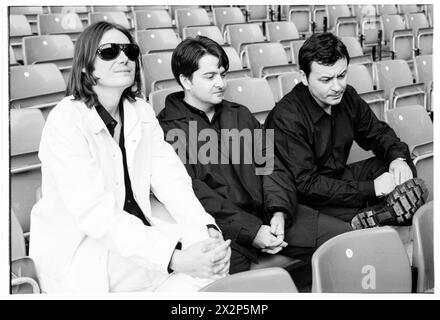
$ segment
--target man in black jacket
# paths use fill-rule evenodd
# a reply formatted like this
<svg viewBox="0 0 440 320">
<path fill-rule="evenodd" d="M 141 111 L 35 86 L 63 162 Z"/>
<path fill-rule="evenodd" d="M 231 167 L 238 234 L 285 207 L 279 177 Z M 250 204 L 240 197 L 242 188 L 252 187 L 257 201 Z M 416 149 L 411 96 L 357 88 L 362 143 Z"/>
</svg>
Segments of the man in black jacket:
<svg viewBox="0 0 440 320">
<path fill-rule="evenodd" d="M 206 37 L 198 37 L 194 39 L 185 39 L 175 50 L 172 57 L 172 68 L 174 76 L 185 91 L 171 94 L 166 98 L 165 107 L 158 117 L 167 141 L 172 143 L 191 176 L 195 193 L 207 212 L 212 214 L 223 233 L 225 239 L 231 239 L 232 253 L 230 267 L 230 273 L 248 270 L 252 261 L 256 262 L 259 252 L 274 254 L 279 252 L 290 257 L 309 259 L 316 248 L 333 236 L 351 230 L 349 224 L 302 205 L 297 205 L 296 190 L 289 178 L 289 173 L 273 154 L 270 133 L 264 132 L 258 122 L 246 107 L 224 100 L 223 95 L 226 83 L 224 77 L 228 67 L 228 58 L 220 45 Z"/>
<path fill-rule="evenodd" d="M 349 57 L 346 47 L 337 37 L 330 33 L 313 34 L 304 44 L 299 51 L 299 61 L 302 83 L 297 84 L 292 91 L 282 98 L 267 117 L 265 127 L 275 129 L 275 153 L 289 170 L 298 189 L 299 202 L 346 221 L 350 221 L 354 229 L 390 224 L 409 223 L 417 208 L 423 204 L 428 195 L 421 179 L 412 179 L 416 174 L 407 145 L 398 138 L 393 130 L 384 122 L 378 120 L 366 102 L 362 100 L 353 88 L 346 83 Z M 347 161 L 353 140 L 366 150 L 372 150 L 376 156 L 347 166 Z"/>
</svg>

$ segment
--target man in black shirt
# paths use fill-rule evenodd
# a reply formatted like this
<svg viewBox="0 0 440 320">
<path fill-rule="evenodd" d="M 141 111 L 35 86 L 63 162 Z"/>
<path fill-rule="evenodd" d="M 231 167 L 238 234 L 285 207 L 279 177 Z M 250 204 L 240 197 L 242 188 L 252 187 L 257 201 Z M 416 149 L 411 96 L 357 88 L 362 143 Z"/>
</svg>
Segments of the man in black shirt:
<svg viewBox="0 0 440 320">
<path fill-rule="evenodd" d="M 232 253 L 230 267 L 230 274 L 250 269 L 251 260 L 256 262 L 258 253 L 264 252 L 272 254 L 279 253 L 288 256 L 308 260 L 317 247 L 333 236 L 351 230 L 350 224 L 322 214 L 305 206 L 297 204 L 295 186 L 289 183 L 289 174 L 279 160 L 273 157 L 273 149 L 269 149 L 270 139 L 246 107 L 224 100 L 223 95 L 226 84 L 224 76 L 228 68 L 228 58 L 219 44 L 206 37 L 198 37 L 194 39 L 185 39 L 175 50 L 172 57 L 172 68 L 175 78 L 185 91 L 169 95 L 166 99 L 165 107 L 158 117 L 168 142 L 172 143 L 192 179 L 194 192 L 208 213 L 212 215 L 221 229 L 225 239 L 231 239 Z M 239 141 L 239 147 L 227 147 L 231 140 Z M 254 155 L 260 152 L 267 162 L 263 163 Z M 259 138 L 268 138 L 257 146 Z"/>
<path fill-rule="evenodd" d="M 427 196 L 425 187 L 420 179 L 412 179 L 416 174 L 407 145 L 398 138 L 393 130 L 384 122 L 378 120 L 366 102 L 362 100 L 353 88 L 346 83 L 349 58 L 346 47 L 337 37 L 330 33 L 312 35 L 304 44 L 299 52 L 299 61 L 302 83 L 297 84 L 294 89 L 279 101 L 266 120 L 265 127 L 275 129 L 275 152 L 291 173 L 298 190 L 299 202 L 346 221 L 350 221 L 353 228 L 357 229 L 387 224 L 396 224 L 409 222 L 418 207 L 423 204 Z M 372 150 L 376 157 L 348 165 L 347 160 L 353 141 L 366 150 Z M 368 206 L 374 206 L 364 210 Z"/>
</svg>

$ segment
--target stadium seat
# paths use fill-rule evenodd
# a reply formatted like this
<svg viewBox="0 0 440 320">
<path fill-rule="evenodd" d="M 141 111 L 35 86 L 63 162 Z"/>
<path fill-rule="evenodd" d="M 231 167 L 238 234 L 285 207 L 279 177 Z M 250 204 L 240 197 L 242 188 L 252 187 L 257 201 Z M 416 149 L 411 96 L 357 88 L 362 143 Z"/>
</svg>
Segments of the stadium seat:
<svg viewBox="0 0 440 320">
<path fill-rule="evenodd" d="M 407 25 L 409 29 L 413 30 L 414 34 L 414 36 L 417 36 L 419 29 L 424 28 L 429 28 L 431 27 L 425 14 L 421 12 L 417 12 L 419 13 L 409 13 L 405 15 Z"/>
<path fill-rule="evenodd" d="M 431 101 L 433 82 L 433 74 L 432 55 L 421 55 L 415 57 L 414 62 L 416 81 L 418 83 L 424 83 L 425 91 L 427 94 L 427 110 L 431 110 L 432 105 Z"/>
<path fill-rule="evenodd" d="M 132 7 L 132 11 L 136 12 L 136 11 L 161 10 L 168 10 L 168 6 L 166 5 L 135 5 L 133 6 Z"/>
<path fill-rule="evenodd" d="M 213 40 L 221 45 L 223 45 L 225 42 L 222 34 L 217 26 L 195 26 L 193 27 L 187 27 L 183 28 L 183 39 L 187 38 L 189 37 L 194 38 L 200 35 L 200 36 L 204 36 L 209 38 Z"/>
<path fill-rule="evenodd" d="M 416 168 L 418 177 L 422 178 L 425 182 L 426 186 L 429 190 L 429 194 L 427 202 L 434 199 L 434 177 L 433 172 L 434 174 L 434 156 L 432 152 L 428 152 L 416 157 L 413 161 Z"/>
<path fill-rule="evenodd" d="M 350 64 L 362 63 L 363 64 L 369 64 L 370 66 L 371 72 L 372 70 L 372 63 L 373 61 L 371 56 L 369 55 L 365 55 L 360 42 L 359 41 L 357 37 L 349 36 L 341 36 L 343 37 L 339 37 L 346 47 L 349 55 L 350 57 Z"/>
<path fill-rule="evenodd" d="M 397 5 L 398 9 L 398 12 L 401 14 L 415 13 L 420 12 L 419 8 L 417 4 L 399 4 Z"/>
<path fill-rule="evenodd" d="M 370 107 L 376 115 L 378 119 L 384 121 L 384 113 L 387 108 L 387 103 L 384 94 L 384 90 L 375 90 L 373 81 L 371 73 L 368 69 L 366 65 L 362 64 L 351 64 L 351 62 L 348 66 L 347 75 L 347 83 L 355 88 L 358 94 L 368 103 Z"/>
<path fill-rule="evenodd" d="M 229 24 L 245 23 L 246 21 L 244 16 L 240 8 L 236 7 L 223 7 L 219 8 L 213 8 L 213 20 L 214 24 L 218 27 L 223 34 L 226 30 L 225 26 Z"/>
<path fill-rule="evenodd" d="M 327 30 L 332 31 L 338 36 L 350 36 L 357 37 L 359 32 L 359 28 L 358 23 L 354 15 L 352 14 L 348 5 L 326 5 L 326 11 L 328 19 L 328 26 Z"/>
<path fill-rule="evenodd" d="M 229 68 L 226 74 L 225 80 L 226 79 L 241 78 L 246 77 L 250 77 L 252 76 L 251 71 L 250 69 L 244 69 L 240 58 L 237 52 L 233 47 L 229 46 L 223 46 L 223 48 L 228 57 L 229 63 Z"/>
<path fill-rule="evenodd" d="M 178 86 L 171 69 L 171 61 L 172 51 L 165 51 L 163 52 L 159 52 L 146 54 L 142 55 L 144 76 L 146 85 L 145 90 L 145 96 L 147 96 L 153 91 L 157 90 L 171 87 Z"/>
<path fill-rule="evenodd" d="M 299 64 L 298 55 L 299 51 L 303 44 L 304 44 L 305 40 L 298 40 L 296 41 L 291 41 L 290 44 L 291 62 L 295 64 Z"/>
<path fill-rule="evenodd" d="M 433 149 L 433 123 L 425 109 L 419 105 L 415 105 L 411 106 L 405 106 L 385 111 L 385 117 L 387 122 L 394 130 L 399 138 L 403 141 L 408 144 L 411 153 L 413 157 L 419 156 L 432 151 Z"/>
<path fill-rule="evenodd" d="M 403 16 L 396 14 L 391 15 L 385 15 L 381 16 L 383 28 L 384 51 L 391 51 L 392 58 L 399 59 L 412 60 L 414 53 L 414 37 L 412 31 L 406 28 L 406 24 Z"/>
<path fill-rule="evenodd" d="M 211 23 L 208 15 L 205 9 L 197 8 L 186 8 L 184 9 L 176 9 L 175 14 L 176 22 L 176 26 L 178 33 L 182 38 L 183 35 L 183 27 L 194 26 L 210 25 Z"/>
<path fill-rule="evenodd" d="M 89 18 L 90 24 L 92 24 L 101 21 L 105 21 L 121 25 L 127 29 L 133 32 L 134 28 L 132 28 L 130 23 L 125 13 L 121 11 L 109 11 L 107 12 L 90 12 L 89 14 Z"/>
<path fill-rule="evenodd" d="M 156 51 L 174 50 L 180 41 L 173 29 L 163 28 L 165 29 L 158 29 L 140 30 L 136 32 L 137 42 L 141 50 L 141 54 L 144 54 Z"/>
<path fill-rule="evenodd" d="M 229 25 L 226 27 L 227 41 L 239 54 L 242 62 L 245 62 L 244 54 L 244 50 L 247 45 L 253 43 L 265 42 L 265 38 L 260 27 L 257 23 L 250 23 L 246 24 L 241 24 Z"/>
<path fill-rule="evenodd" d="M 415 47 L 417 48 L 417 53 L 421 55 L 433 54 L 433 28 L 429 27 L 431 28 L 419 28 L 417 34 Z"/>
<path fill-rule="evenodd" d="M 394 14 L 398 14 L 398 11 L 396 5 L 377 5 L 377 15 L 381 16 L 386 15 Z"/>
<path fill-rule="evenodd" d="M 63 14 L 72 13 L 72 12 L 77 14 L 82 22 L 83 26 L 83 28 L 86 28 L 89 24 L 89 20 L 88 13 L 90 12 L 90 8 L 86 6 L 53 6 L 49 7 L 49 13 L 61 13 Z"/>
<path fill-rule="evenodd" d="M 288 15 L 288 21 L 294 23 L 298 32 L 302 35 L 307 36 L 311 35 L 312 17 L 312 13 L 310 9 L 310 6 L 306 5 L 295 5 L 290 7 Z"/>
<path fill-rule="evenodd" d="M 313 279 L 312 292 L 355 293 L 411 293 L 411 272 L 409 259 L 397 231 L 390 227 L 377 227 L 377 228 L 358 230 L 345 233 L 337 236 L 329 240 L 316 250 L 312 257 L 312 275 Z"/>
<path fill-rule="evenodd" d="M 374 156 L 374 154 L 371 150 L 367 151 L 360 147 L 354 140 L 347 160 L 347 164 L 349 164 L 361 161 L 369 158 Z"/>
<path fill-rule="evenodd" d="M 433 211 L 434 209 L 432 200 L 418 209 L 413 218 L 413 240 L 414 238 L 413 247 L 413 266 L 417 268 L 417 292 L 422 293 L 434 288 L 434 236 Z"/>
<path fill-rule="evenodd" d="M 327 21 L 327 16 L 326 9 L 324 5 L 315 5 L 314 4 L 312 13 L 313 13 L 312 31 L 313 33 L 317 33 L 322 32 L 325 30 L 325 21 Z"/>
<path fill-rule="evenodd" d="M 91 11 L 93 12 L 100 13 L 119 12 L 123 13 L 129 22 L 129 27 L 126 28 L 130 29 L 134 29 L 134 25 L 132 22 L 134 18 L 132 15 L 132 11 L 130 6 L 117 6 L 111 5 L 113 6 L 91 6 Z"/>
<path fill-rule="evenodd" d="M 280 96 L 281 98 L 285 96 L 288 93 L 300 82 L 301 82 L 301 76 L 299 72 L 295 71 L 291 72 L 287 72 L 283 73 L 278 76 L 278 81 Z"/>
<path fill-rule="evenodd" d="M 277 77 L 282 73 L 287 72 L 296 71 L 297 66 L 293 64 L 289 64 L 282 44 L 278 43 L 260 43 L 247 45 L 245 49 L 247 61 L 247 65 L 251 68 L 253 78 L 254 77 L 267 79 L 273 94 L 276 102 L 280 99 L 280 94 Z"/>
<path fill-rule="evenodd" d="M 270 21 L 271 17 L 270 16 L 270 9 L 268 5 L 246 5 L 247 21 L 249 22 L 266 21 Z"/>
<path fill-rule="evenodd" d="M 376 67 L 378 83 L 378 89 L 384 90 L 386 99 L 389 100 L 389 105 L 390 109 L 406 105 L 412 105 L 416 104 L 424 106 L 426 105 L 425 96 L 424 85 L 419 83 L 413 83 L 413 75 L 407 62 L 403 60 L 398 59 L 396 60 L 384 60 L 376 63 Z"/>
<path fill-rule="evenodd" d="M 9 17 L 9 39 L 10 45 L 13 49 L 15 58 L 18 62 L 23 60 L 22 44 L 22 38 L 27 36 L 31 36 L 33 34 L 29 23 L 24 15 L 12 15 L 12 13 Z"/>
<path fill-rule="evenodd" d="M 382 25 L 380 17 L 372 16 L 366 16 L 362 18 L 360 26 L 361 26 L 361 32 L 360 30 L 361 35 L 362 45 L 363 48 L 372 48 L 372 50 L 376 50 L 376 49 L 381 43 L 381 37 L 384 36 L 379 34 L 382 33 Z M 374 51 L 373 57 L 375 57 L 375 53 Z"/>
<path fill-rule="evenodd" d="M 62 34 L 57 35 L 46 35 L 25 37 L 23 40 L 24 64 L 51 63 L 55 63 L 60 71 L 62 72 L 66 85 L 71 70 L 73 58 L 74 48 L 73 42 L 69 36 Z"/>
<path fill-rule="evenodd" d="M 9 47 L 9 66 L 14 66 L 18 65 L 18 63 L 15 57 L 14 51 L 10 45 Z"/>
<path fill-rule="evenodd" d="M 152 106 L 155 112 L 156 116 L 160 113 L 161 110 L 165 107 L 165 103 L 166 97 L 170 94 L 178 91 L 182 91 L 182 88 L 179 86 L 175 86 L 177 87 L 172 87 L 164 89 L 154 91 L 149 94 L 149 102 Z"/>
<path fill-rule="evenodd" d="M 290 50 L 290 43 L 293 41 L 299 41 L 303 44 L 304 40 L 297 30 L 295 25 L 293 22 L 283 21 L 279 21 L 277 22 L 267 22 L 265 25 L 266 31 L 265 33 L 268 41 L 273 42 L 279 42 L 283 45 L 287 55 L 289 61 L 291 61 L 292 57 Z"/>
<path fill-rule="evenodd" d="M 176 16 L 175 11 L 179 9 L 183 9 L 187 8 L 192 9 L 196 9 L 201 8 L 197 5 L 169 5 L 168 8 L 168 10 L 172 20 L 175 20 L 176 18 Z"/>
<path fill-rule="evenodd" d="M 41 108 L 45 117 L 50 110 L 49 109 L 57 104 L 61 99 L 65 97 L 66 87 L 62 74 L 55 64 L 51 63 L 43 64 L 29 65 L 10 67 L 10 107 L 18 109 L 21 108 Z"/>
<path fill-rule="evenodd" d="M 83 25 L 79 17 L 76 13 L 69 13 L 67 14 L 44 14 L 38 16 L 38 21 L 39 35 L 58 34 L 66 34 L 70 36 L 74 42 L 75 42 L 79 35 L 83 30 Z"/>
<path fill-rule="evenodd" d="M 41 165 L 38 157 L 38 153 L 41 136 L 45 121 L 40 110 L 36 109 L 21 109 L 17 110 L 13 109 L 10 112 L 11 138 L 11 208 L 15 213 L 27 238 L 30 230 L 30 213 L 33 206 L 36 202 L 36 192 L 41 184 Z"/>
<path fill-rule="evenodd" d="M 267 115 L 274 106 L 275 102 L 271 89 L 268 83 L 265 79 L 257 78 L 240 78 L 238 79 L 231 79 L 227 81 L 227 85 L 224 96 L 226 100 L 241 104 L 247 107 L 258 120 L 263 123 Z"/>
<path fill-rule="evenodd" d="M 37 19 L 38 15 L 48 13 L 48 10 L 44 10 L 46 9 L 46 7 L 38 6 L 11 6 L 10 9 L 9 14 L 12 15 L 24 15 L 26 18 L 30 26 L 32 34 L 37 34 L 38 30 L 37 29 Z"/>
<path fill-rule="evenodd" d="M 158 10 L 152 9 L 146 10 L 139 11 L 135 11 L 134 13 L 135 27 L 137 31 L 142 30 L 160 28 L 172 28 L 173 26 L 171 18 L 167 10 Z"/>
<path fill-rule="evenodd" d="M 201 289 L 198 291 L 205 292 L 229 292 L 268 293 L 282 292 L 287 293 L 297 293 L 298 291 L 288 272 L 281 268 L 266 268 L 264 269 L 252 270 L 229 275 L 221 279 L 215 281 Z"/>
<path fill-rule="evenodd" d="M 11 237 L 11 262 L 10 266 L 11 278 L 11 294 L 34 294 L 41 293 L 41 291 L 36 272 L 35 266 L 32 259 L 27 256 L 24 236 L 23 235 L 23 231 L 17 218 L 13 210 L 10 215 Z"/>
</svg>

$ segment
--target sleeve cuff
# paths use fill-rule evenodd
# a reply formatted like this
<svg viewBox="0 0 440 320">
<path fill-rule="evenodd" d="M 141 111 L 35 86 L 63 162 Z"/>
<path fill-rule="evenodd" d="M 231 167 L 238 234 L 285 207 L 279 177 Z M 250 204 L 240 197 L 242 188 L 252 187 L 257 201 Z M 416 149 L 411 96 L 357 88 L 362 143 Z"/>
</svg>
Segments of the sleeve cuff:
<svg viewBox="0 0 440 320">
<path fill-rule="evenodd" d="M 176 250 L 181 250 L 182 248 L 182 244 L 180 241 L 176 244 L 175 249 Z M 168 273 L 170 274 L 174 272 L 175 271 L 170 268 L 171 259 L 170 261 L 167 268 Z"/>
<path fill-rule="evenodd" d="M 212 228 L 220 232 L 221 234 L 222 232 L 221 231 L 216 225 L 212 224 L 207 224 L 207 228 L 210 229 L 208 228 Z"/>
<path fill-rule="evenodd" d="M 250 230 L 246 228 L 241 228 L 237 236 L 236 242 L 244 246 L 252 245 L 252 243 L 256 235 L 262 224 L 262 223 L 258 225 L 255 225 L 255 228 L 252 230 Z"/>
</svg>

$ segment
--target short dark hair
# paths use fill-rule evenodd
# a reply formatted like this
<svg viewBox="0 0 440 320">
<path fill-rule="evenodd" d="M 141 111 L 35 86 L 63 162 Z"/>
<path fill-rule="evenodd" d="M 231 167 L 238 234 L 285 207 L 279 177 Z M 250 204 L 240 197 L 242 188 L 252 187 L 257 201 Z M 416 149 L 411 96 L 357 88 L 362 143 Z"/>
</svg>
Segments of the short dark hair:
<svg viewBox="0 0 440 320">
<path fill-rule="evenodd" d="M 304 42 L 299 51 L 298 57 L 300 69 L 305 73 L 307 77 L 310 75 L 312 61 L 327 66 L 335 64 L 340 59 L 346 58 L 348 65 L 350 58 L 347 49 L 343 42 L 336 36 L 329 32 L 321 33 L 314 34 Z"/>
<path fill-rule="evenodd" d="M 187 38 L 180 43 L 175 49 L 172 55 L 171 65 L 173 74 L 177 82 L 183 87 L 180 81 L 179 77 L 181 74 L 191 79 L 193 73 L 199 69 L 199 61 L 204 55 L 209 54 L 219 58 L 218 67 L 224 67 L 225 71 L 227 71 L 229 67 L 229 60 L 223 48 L 215 41 L 207 37 L 202 36 L 198 36 L 195 38 Z"/>
<path fill-rule="evenodd" d="M 135 41 L 127 29 L 120 25 L 104 21 L 100 21 L 89 26 L 82 32 L 76 42 L 74 52 L 72 67 L 66 92 L 67 95 L 73 95 L 75 100 L 83 101 L 89 108 L 99 104 L 98 98 L 93 90 L 93 86 L 96 85 L 98 79 L 93 75 L 94 67 L 94 63 L 96 56 L 96 51 L 103 36 L 109 30 L 115 29 L 123 33 L 129 39 L 130 43 L 135 43 Z M 136 63 L 134 84 L 130 87 L 125 89 L 121 96 L 121 100 L 127 99 L 134 102 L 135 97 L 140 97 L 142 85 L 141 82 L 141 59 L 139 58 L 134 62 Z"/>
</svg>

